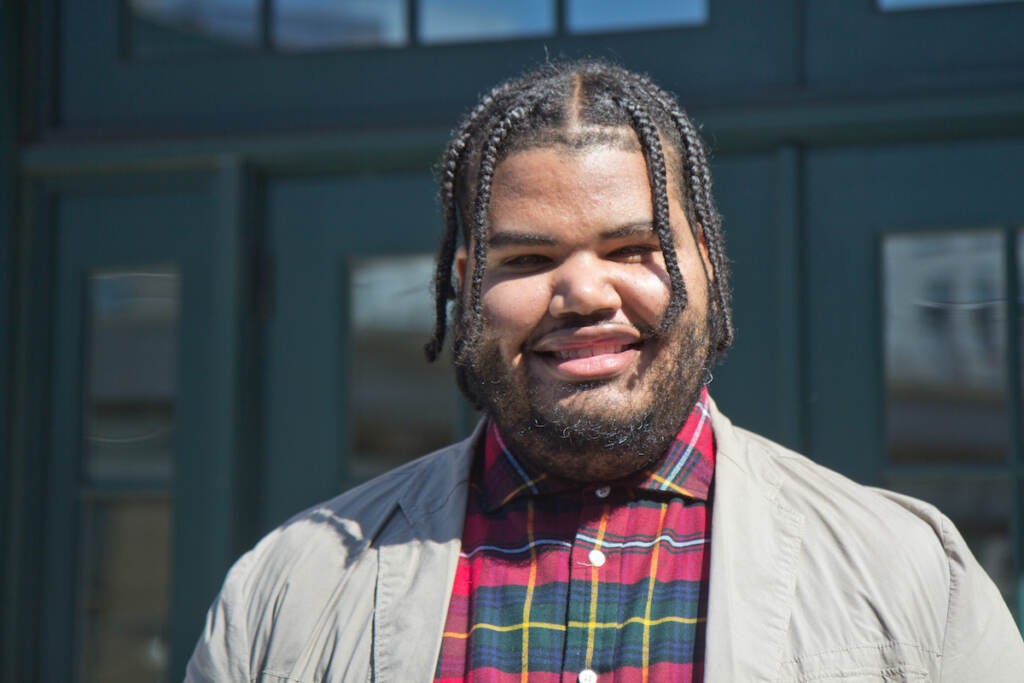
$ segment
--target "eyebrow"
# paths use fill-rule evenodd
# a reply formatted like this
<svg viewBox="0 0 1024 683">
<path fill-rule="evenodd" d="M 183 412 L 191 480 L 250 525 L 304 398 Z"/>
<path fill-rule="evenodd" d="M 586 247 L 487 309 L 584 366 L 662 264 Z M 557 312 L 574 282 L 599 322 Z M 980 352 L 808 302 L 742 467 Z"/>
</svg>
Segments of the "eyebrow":
<svg viewBox="0 0 1024 683">
<path fill-rule="evenodd" d="M 600 236 L 604 239 L 617 239 L 642 235 L 655 234 L 653 223 L 649 222 L 637 222 L 622 225 L 602 232 Z"/>
<path fill-rule="evenodd" d="M 548 236 L 536 233 L 509 231 L 501 231 L 491 235 L 488 240 L 488 246 L 492 248 L 511 246 L 553 246 L 557 245 L 557 240 Z"/>
<path fill-rule="evenodd" d="M 491 235 L 488 240 L 488 247 L 497 248 L 512 246 L 557 246 L 558 241 L 550 236 L 537 233 L 504 230 Z M 654 233 L 653 224 L 649 222 L 636 222 L 622 225 L 600 232 L 600 239 L 611 240 L 650 234 Z"/>
</svg>

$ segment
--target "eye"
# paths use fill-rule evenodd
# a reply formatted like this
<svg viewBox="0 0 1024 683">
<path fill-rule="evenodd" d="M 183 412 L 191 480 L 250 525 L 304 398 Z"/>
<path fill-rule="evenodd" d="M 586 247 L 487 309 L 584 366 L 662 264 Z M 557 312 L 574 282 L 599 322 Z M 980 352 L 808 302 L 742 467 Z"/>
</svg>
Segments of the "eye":
<svg viewBox="0 0 1024 683">
<path fill-rule="evenodd" d="M 609 254 L 610 259 L 632 263 L 638 263 L 643 261 L 649 256 L 654 253 L 660 252 L 660 246 L 656 244 L 635 244 L 629 245 L 616 249 Z"/>
<path fill-rule="evenodd" d="M 517 254 L 500 259 L 499 266 L 508 270 L 530 270 L 542 268 L 551 262 L 550 258 L 541 254 Z"/>
</svg>

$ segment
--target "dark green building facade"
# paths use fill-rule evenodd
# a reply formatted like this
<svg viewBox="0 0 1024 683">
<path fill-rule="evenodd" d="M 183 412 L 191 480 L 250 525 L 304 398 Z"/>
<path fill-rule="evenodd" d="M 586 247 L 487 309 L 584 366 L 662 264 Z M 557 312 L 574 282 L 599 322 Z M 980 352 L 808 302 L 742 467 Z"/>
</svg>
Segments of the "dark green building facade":
<svg viewBox="0 0 1024 683">
<path fill-rule="evenodd" d="M 446 365 L 426 366 L 420 348 L 429 332 L 428 265 L 441 231 L 432 169 L 457 118 L 494 82 L 554 56 L 604 56 L 653 75 L 704 125 L 734 273 L 737 344 L 713 379 L 712 394 L 731 418 L 860 481 L 902 490 L 935 503 L 955 520 L 1019 617 L 1024 620 L 1024 461 L 1021 306 L 1024 277 L 1024 3 L 944 0 L 731 0 L 638 4 L 626 17 L 574 0 L 505 3 L 404 0 L 374 3 L 289 0 L 0 0 L 0 681 L 178 680 L 225 570 L 256 539 L 292 514 L 384 469 L 466 433 L 476 416 L 460 401 Z"/>
</svg>

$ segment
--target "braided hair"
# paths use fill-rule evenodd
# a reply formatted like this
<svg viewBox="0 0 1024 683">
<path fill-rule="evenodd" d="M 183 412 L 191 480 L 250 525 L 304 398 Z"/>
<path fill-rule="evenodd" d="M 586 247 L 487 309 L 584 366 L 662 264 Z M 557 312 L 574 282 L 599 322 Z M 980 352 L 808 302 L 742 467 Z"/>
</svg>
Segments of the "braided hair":
<svg viewBox="0 0 1024 683">
<path fill-rule="evenodd" d="M 671 285 L 670 301 L 661 323 L 664 330 L 672 326 L 688 302 L 686 288 L 678 264 L 668 208 L 668 192 L 677 191 L 695 241 L 703 236 L 711 265 L 709 360 L 721 358 L 734 340 L 727 261 L 720 217 L 712 198 L 710 173 L 705 148 L 696 128 L 672 96 L 647 77 L 597 59 L 548 63 L 536 70 L 498 85 L 481 99 L 453 133 L 440 166 L 440 199 L 445 227 L 434 276 L 435 328 L 424 351 L 431 362 L 440 355 L 447 329 L 447 304 L 457 296 L 452 273 L 459 237 L 472 252 L 472 269 L 468 279 L 468 310 L 463 311 L 467 339 L 478 335 L 482 326 L 481 295 L 487 252 L 488 217 L 494 172 L 500 161 L 513 151 L 559 145 L 583 148 L 622 139 L 609 131 L 625 128 L 633 130 L 647 167 L 654 211 L 653 222 Z M 670 187 L 667 165 L 671 164 L 677 187 Z"/>
</svg>

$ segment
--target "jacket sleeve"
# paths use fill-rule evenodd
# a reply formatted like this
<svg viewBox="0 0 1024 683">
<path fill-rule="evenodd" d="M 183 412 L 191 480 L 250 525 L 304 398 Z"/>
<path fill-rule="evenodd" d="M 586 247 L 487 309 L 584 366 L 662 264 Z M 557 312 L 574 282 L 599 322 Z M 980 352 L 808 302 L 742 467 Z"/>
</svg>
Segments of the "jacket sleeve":
<svg viewBox="0 0 1024 683">
<path fill-rule="evenodd" d="M 208 611 L 204 629 L 196 645 L 186 670 L 185 683 L 217 683 L 231 681 L 250 681 L 250 654 L 251 644 L 247 631 L 245 587 L 253 553 L 249 553 L 241 558 L 229 572 L 221 590 Z"/>
<path fill-rule="evenodd" d="M 952 523 L 943 516 L 941 533 L 950 568 L 949 601 L 941 663 L 941 682 L 984 681 L 994 683 L 1019 683 L 1024 680 L 1024 641 L 999 591 L 974 557 Z"/>
</svg>

